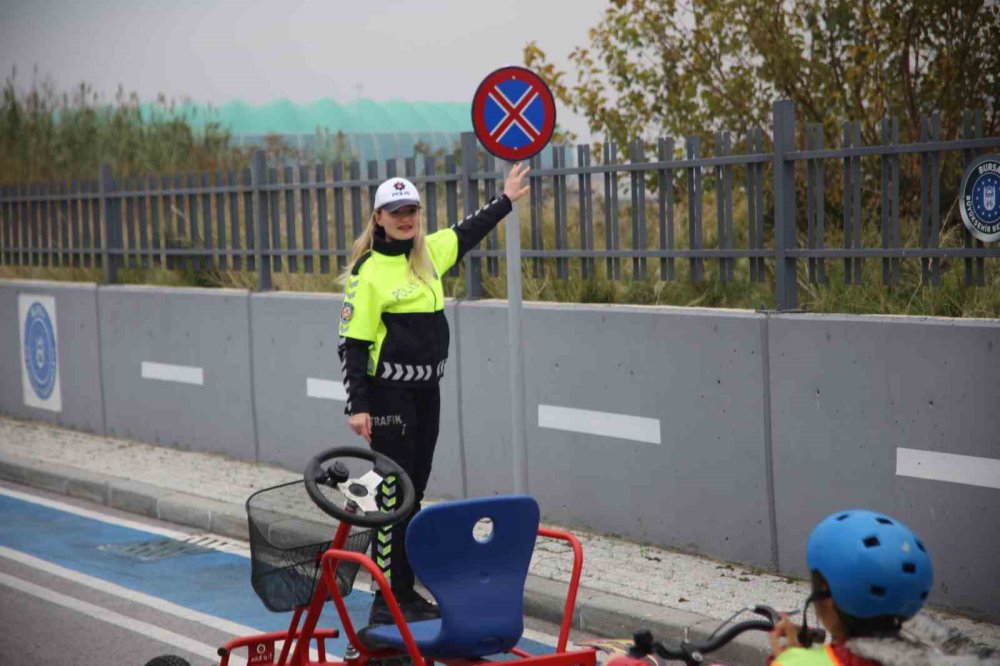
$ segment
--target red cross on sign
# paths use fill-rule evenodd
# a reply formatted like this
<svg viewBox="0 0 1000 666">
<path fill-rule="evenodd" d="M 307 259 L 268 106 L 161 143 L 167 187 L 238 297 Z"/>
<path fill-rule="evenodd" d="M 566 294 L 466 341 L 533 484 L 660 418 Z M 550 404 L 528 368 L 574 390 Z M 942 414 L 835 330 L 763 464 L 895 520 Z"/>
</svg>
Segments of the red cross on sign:
<svg viewBox="0 0 1000 666">
<path fill-rule="evenodd" d="M 551 92 L 545 83 L 537 74 L 523 67 L 509 66 L 497 70 L 488 75 L 479 85 L 473 99 L 472 110 L 473 126 L 478 139 L 489 152 L 502 159 L 513 162 L 528 159 L 542 150 L 551 138 L 554 130 L 556 117 L 554 101 Z"/>
</svg>

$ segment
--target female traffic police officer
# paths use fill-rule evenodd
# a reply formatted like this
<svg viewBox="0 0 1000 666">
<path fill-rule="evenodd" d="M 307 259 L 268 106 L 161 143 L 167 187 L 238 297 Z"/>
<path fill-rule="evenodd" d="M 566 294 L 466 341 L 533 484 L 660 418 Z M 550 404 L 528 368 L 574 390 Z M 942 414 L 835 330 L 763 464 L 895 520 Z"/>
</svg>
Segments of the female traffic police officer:
<svg viewBox="0 0 1000 666">
<path fill-rule="evenodd" d="M 415 185 L 403 178 L 390 178 L 377 188 L 371 220 L 353 246 L 352 269 L 346 275 L 345 301 L 341 315 L 339 349 L 351 431 L 368 440 L 373 450 L 394 459 L 411 476 L 416 496 L 416 513 L 428 481 L 439 427 L 440 405 L 439 380 L 443 374 L 449 346 L 449 329 L 444 313 L 444 296 L 440 277 L 481 241 L 529 190 L 523 181 L 530 169 L 515 164 L 506 178 L 502 194 L 455 226 L 427 235 L 420 214 L 420 197 Z M 406 557 L 403 538 L 410 519 L 379 531 L 375 540 L 375 559 L 389 580 L 408 622 L 438 617 L 437 608 L 414 591 L 414 576 Z M 376 593 L 368 624 L 384 624 L 394 622 L 383 597 Z M 380 499 L 384 507 L 393 505 L 395 489 L 391 476 L 381 488 Z"/>
</svg>

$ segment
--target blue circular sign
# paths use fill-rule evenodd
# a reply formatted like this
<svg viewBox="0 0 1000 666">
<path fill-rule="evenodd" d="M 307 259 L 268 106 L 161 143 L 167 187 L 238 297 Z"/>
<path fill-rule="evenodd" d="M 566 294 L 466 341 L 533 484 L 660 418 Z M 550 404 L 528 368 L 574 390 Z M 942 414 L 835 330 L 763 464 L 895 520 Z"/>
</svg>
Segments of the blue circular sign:
<svg viewBox="0 0 1000 666">
<path fill-rule="evenodd" d="M 46 309 L 40 302 L 34 302 L 28 310 L 24 328 L 24 360 L 29 380 L 35 393 L 40 399 L 45 400 L 50 397 L 55 385 L 57 373 L 57 359 L 55 331 Z"/>
<path fill-rule="evenodd" d="M 981 241 L 990 242 L 1000 240 L 1000 156 L 992 155 L 985 155 L 972 162 L 964 174 L 960 191 L 962 196 L 961 214 L 964 224 L 972 235 Z"/>
<path fill-rule="evenodd" d="M 551 138 L 555 128 L 556 112 L 553 96 L 547 85 L 537 74 L 523 67 L 507 66 L 494 71 L 481 82 L 473 96 L 472 109 L 473 128 L 480 142 L 489 152 L 502 159 L 513 162 L 530 158 L 542 150 Z"/>
</svg>

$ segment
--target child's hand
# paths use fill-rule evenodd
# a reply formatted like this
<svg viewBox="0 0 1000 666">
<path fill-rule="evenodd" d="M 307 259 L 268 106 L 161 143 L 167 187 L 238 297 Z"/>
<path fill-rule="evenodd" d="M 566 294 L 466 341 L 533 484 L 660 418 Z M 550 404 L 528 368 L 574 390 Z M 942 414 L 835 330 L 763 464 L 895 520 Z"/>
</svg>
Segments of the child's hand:
<svg viewBox="0 0 1000 666">
<path fill-rule="evenodd" d="M 772 651 L 772 655 L 775 659 L 783 652 L 789 648 L 800 647 L 797 634 L 800 627 L 790 621 L 787 614 L 782 614 L 782 618 L 775 626 L 773 630 L 769 633 L 769 637 Z"/>
</svg>

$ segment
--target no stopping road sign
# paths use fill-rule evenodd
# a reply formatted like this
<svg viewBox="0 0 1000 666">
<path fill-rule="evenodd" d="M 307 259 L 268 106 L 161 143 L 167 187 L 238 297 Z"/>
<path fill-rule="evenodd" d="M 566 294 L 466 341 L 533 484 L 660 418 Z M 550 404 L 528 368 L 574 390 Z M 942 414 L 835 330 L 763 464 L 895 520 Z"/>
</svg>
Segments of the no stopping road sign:
<svg viewBox="0 0 1000 666">
<path fill-rule="evenodd" d="M 512 162 L 528 159 L 542 150 L 553 135 L 556 118 L 555 105 L 550 89 L 538 75 L 524 67 L 508 66 L 494 71 L 480 83 L 473 98 L 472 117 L 474 131 L 485 149 L 499 158 Z"/>
</svg>

